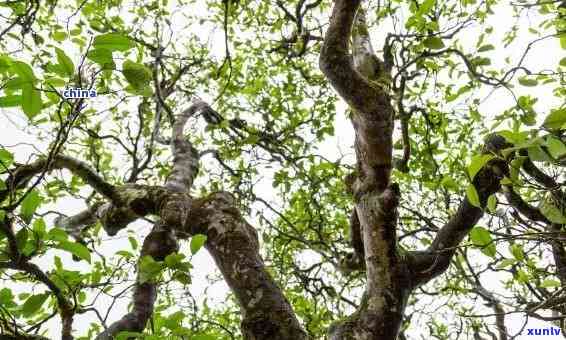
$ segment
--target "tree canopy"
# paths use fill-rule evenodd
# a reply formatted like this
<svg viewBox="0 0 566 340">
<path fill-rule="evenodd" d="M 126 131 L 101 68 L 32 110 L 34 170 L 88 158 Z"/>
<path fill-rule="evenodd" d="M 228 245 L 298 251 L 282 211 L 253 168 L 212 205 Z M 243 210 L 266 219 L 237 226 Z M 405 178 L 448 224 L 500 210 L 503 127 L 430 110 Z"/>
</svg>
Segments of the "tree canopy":
<svg viewBox="0 0 566 340">
<path fill-rule="evenodd" d="M 566 7 L 564 0 L 326 0 L 256 1 L 232 0 L 0 0 L 0 332 L 5 339 L 263 339 L 398 340 L 411 339 L 511 339 L 536 325 L 566 330 L 566 200 L 564 168 L 566 164 Z M 213 302 L 212 295 L 226 287 L 225 300 Z M 212 273 L 206 282 L 194 279 L 202 272 Z M 206 252 L 205 262 L 194 260 Z"/>
</svg>

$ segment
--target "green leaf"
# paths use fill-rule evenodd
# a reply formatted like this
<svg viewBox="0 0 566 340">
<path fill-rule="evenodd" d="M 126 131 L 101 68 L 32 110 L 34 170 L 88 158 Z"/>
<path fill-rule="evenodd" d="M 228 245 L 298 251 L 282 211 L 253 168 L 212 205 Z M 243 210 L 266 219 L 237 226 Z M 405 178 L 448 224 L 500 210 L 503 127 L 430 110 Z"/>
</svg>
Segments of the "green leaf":
<svg viewBox="0 0 566 340">
<path fill-rule="evenodd" d="M 151 81 L 152 75 L 151 70 L 142 64 L 136 63 L 127 59 L 123 64 L 123 68 L 122 71 L 125 77 L 129 84 L 136 89 L 141 89 L 147 85 Z"/>
<path fill-rule="evenodd" d="M 60 42 L 64 41 L 67 37 L 68 36 L 66 32 L 61 31 L 57 31 L 52 34 L 52 38 L 56 41 Z"/>
<path fill-rule="evenodd" d="M 165 266 L 165 263 L 156 261 L 150 256 L 145 255 L 141 258 L 139 262 L 139 279 L 140 283 L 149 282 L 147 281 L 152 281 L 158 277 L 162 270 Z"/>
<path fill-rule="evenodd" d="M 18 231 L 15 237 L 16 239 L 16 243 L 19 250 L 25 249 L 24 248 L 27 242 L 29 235 L 28 229 L 24 227 Z"/>
<path fill-rule="evenodd" d="M 177 271 L 173 274 L 173 278 L 177 281 L 184 285 L 187 285 L 191 283 L 192 281 L 191 276 L 185 272 Z"/>
<path fill-rule="evenodd" d="M 134 44 L 128 37 L 118 33 L 106 33 L 108 34 L 103 34 L 95 37 L 93 45 L 96 49 L 103 48 L 101 49 L 106 49 L 110 51 L 126 51 L 134 47 Z"/>
<path fill-rule="evenodd" d="M 518 80 L 519 84 L 523 85 L 521 86 L 531 87 L 536 86 L 538 85 L 538 81 L 535 79 L 527 77 L 520 77 Z"/>
<path fill-rule="evenodd" d="M 5 85 L 5 89 L 14 90 L 21 90 L 23 84 L 28 83 L 30 82 L 23 79 L 23 78 L 18 76 L 7 81 L 6 81 Z"/>
<path fill-rule="evenodd" d="M 5 149 L 0 148 L 0 172 L 3 172 L 7 170 L 12 164 L 14 159 L 12 153 Z"/>
<path fill-rule="evenodd" d="M 87 58 L 100 65 L 104 69 L 115 69 L 116 65 L 113 59 L 112 51 L 108 49 L 104 48 L 97 48 L 92 50 L 87 54 Z"/>
<path fill-rule="evenodd" d="M 481 208 L 479 198 L 479 196 L 476 189 L 473 184 L 470 184 L 467 189 L 466 192 L 466 194 L 467 198 L 472 205 L 476 207 Z"/>
<path fill-rule="evenodd" d="M 481 57 L 477 57 L 473 59 L 472 62 L 475 66 L 487 66 L 491 65 L 491 61 L 490 58 Z"/>
<path fill-rule="evenodd" d="M 10 96 L 0 97 L 0 107 L 10 107 L 21 106 L 22 104 L 22 96 L 18 95 L 8 95 Z"/>
<path fill-rule="evenodd" d="M 565 67 L 566 67 L 566 57 L 565 57 L 561 59 L 559 63 L 560 66 Z"/>
<path fill-rule="evenodd" d="M 128 239 L 133 250 L 136 250 L 138 248 L 138 244 L 137 240 L 133 237 L 129 236 L 131 237 L 128 237 Z"/>
<path fill-rule="evenodd" d="M 444 176 L 441 182 L 441 185 L 448 190 L 454 191 L 454 192 L 458 191 L 460 187 L 456 181 L 450 177 L 448 176 Z"/>
<path fill-rule="evenodd" d="M 167 255 L 164 260 L 165 263 L 168 268 L 174 268 L 179 264 L 180 264 L 185 257 L 183 254 L 173 253 L 168 255 Z"/>
<path fill-rule="evenodd" d="M 194 254 L 198 252 L 202 247 L 205 243 L 207 239 L 207 236 L 202 234 L 196 234 L 191 238 L 190 245 L 191 253 Z"/>
<path fill-rule="evenodd" d="M 23 200 L 21 204 L 20 212 L 24 220 L 29 222 L 34 213 L 41 203 L 41 197 L 36 190 L 32 190 Z"/>
<path fill-rule="evenodd" d="M 55 48 L 58 62 L 65 74 L 70 77 L 74 75 L 74 69 L 75 69 L 74 65 L 72 61 L 64 52 L 64 51 L 56 47 Z"/>
<path fill-rule="evenodd" d="M 492 241 L 491 233 L 486 229 L 480 226 L 477 227 L 475 227 L 471 230 L 469 235 L 472 242 L 475 246 L 481 248 L 482 253 L 486 254 L 487 256 L 494 257 L 496 253 L 496 249 L 495 245 Z"/>
<path fill-rule="evenodd" d="M 23 110 L 26 115 L 30 120 L 40 112 L 42 108 L 41 96 L 40 92 L 36 89 L 32 83 L 26 83 L 22 85 L 22 106 Z"/>
<path fill-rule="evenodd" d="M 471 179 L 473 179 L 477 173 L 481 170 L 488 161 L 494 158 L 495 157 L 493 155 L 485 154 L 482 155 L 476 155 L 472 157 L 470 165 L 468 167 L 468 173 Z"/>
<path fill-rule="evenodd" d="M 40 309 L 48 297 L 50 295 L 43 293 L 45 294 L 38 294 L 30 296 L 25 302 L 22 307 L 22 311 L 25 318 L 31 316 L 40 310 Z"/>
<path fill-rule="evenodd" d="M 493 213 L 496 212 L 497 200 L 496 196 L 497 195 L 493 194 L 489 196 L 487 202 L 487 207 L 489 211 Z"/>
<path fill-rule="evenodd" d="M 520 170 L 524 162 L 524 161 L 529 158 L 525 156 L 519 156 L 517 157 L 511 161 L 509 169 L 509 173 L 510 179 L 514 182 L 520 181 L 519 180 L 519 178 Z"/>
<path fill-rule="evenodd" d="M 522 283 L 527 283 L 530 279 L 529 275 L 524 271 L 521 269 L 519 269 L 516 274 L 517 280 Z"/>
<path fill-rule="evenodd" d="M 45 78 L 45 83 L 49 85 L 50 86 L 57 88 L 64 87 L 66 84 L 67 83 L 63 80 L 59 78 L 47 78 L 46 80 Z"/>
<path fill-rule="evenodd" d="M 91 256 L 90 252 L 87 247 L 79 243 L 75 242 L 65 241 L 61 241 L 57 246 L 56 244 L 56 248 L 69 252 L 77 257 L 90 263 L 91 261 Z"/>
<path fill-rule="evenodd" d="M 553 130 L 559 130 L 566 122 L 566 108 L 561 108 L 563 109 L 552 110 L 550 114 L 546 117 L 544 122 L 543 125 L 545 128 Z"/>
<path fill-rule="evenodd" d="M 29 82 L 34 83 L 36 80 L 36 78 L 31 67 L 27 64 L 23 62 L 17 61 L 16 61 L 12 63 L 12 68 L 15 73 L 25 82 Z"/>
<path fill-rule="evenodd" d="M 442 39 L 437 37 L 429 37 L 423 41 L 424 46 L 430 49 L 441 49 L 445 47 L 444 43 Z"/>
<path fill-rule="evenodd" d="M 560 209 L 556 207 L 552 199 L 547 197 L 541 201 L 540 207 L 539 207 L 541 212 L 550 222 L 560 224 L 566 224 L 566 217 Z"/>
<path fill-rule="evenodd" d="M 559 281 L 550 279 L 545 279 L 540 285 L 540 287 L 545 288 L 551 288 L 560 287 L 561 285 L 561 283 Z"/>
<path fill-rule="evenodd" d="M 9 288 L 4 288 L 0 290 L 0 305 L 8 306 L 14 303 L 14 296 L 12 292 Z"/>
<path fill-rule="evenodd" d="M 549 136 L 546 141 L 546 145 L 549 153 L 550 153 L 553 158 L 558 159 L 559 159 L 566 154 L 566 146 L 562 141 L 555 137 L 551 136 Z"/>
<path fill-rule="evenodd" d="M 552 162 L 552 160 L 548 154 L 539 146 L 535 146 L 527 148 L 527 152 L 529 157 L 532 161 L 543 162 Z"/>
<path fill-rule="evenodd" d="M 425 0 L 420 6 L 418 10 L 417 15 L 423 16 L 422 15 L 426 14 L 432 9 L 436 2 L 436 0 Z"/>
<path fill-rule="evenodd" d="M 48 235 L 48 239 L 53 241 L 62 242 L 66 241 L 68 239 L 68 235 L 67 232 L 62 229 L 58 227 L 56 227 L 49 230 Z"/>
<path fill-rule="evenodd" d="M 484 52 L 492 50 L 496 49 L 495 48 L 494 46 L 490 44 L 488 44 L 481 46 L 478 50 L 479 53 Z"/>
<path fill-rule="evenodd" d="M 517 244 L 513 244 L 509 246 L 509 250 L 512 255 L 513 255 L 515 259 L 519 261 L 523 261 L 524 259 L 524 254 L 523 250 L 521 246 Z"/>
</svg>

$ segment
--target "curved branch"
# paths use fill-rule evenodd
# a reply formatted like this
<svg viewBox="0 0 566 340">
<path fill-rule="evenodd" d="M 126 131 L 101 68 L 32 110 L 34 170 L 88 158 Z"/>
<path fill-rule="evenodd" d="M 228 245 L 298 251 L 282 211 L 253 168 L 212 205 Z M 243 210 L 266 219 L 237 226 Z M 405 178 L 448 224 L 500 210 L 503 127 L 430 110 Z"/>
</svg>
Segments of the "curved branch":
<svg viewBox="0 0 566 340">
<path fill-rule="evenodd" d="M 522 197 L 509 185 L 505 185 L 503 188 L 504 193 L 510 205 L 516 209 L 522 214 L 528 218 L 533 221 L 537 221 L 542 222 L 546 224 L 552 223 L 543 215 L 539 209 L 535 207 L 524 201 Z"/>
<path fill-rule="evenodd" d="M 508 166 L 505 160 L 496 158 L 488 162 L 475 176 L 472 182 L 478 194 L 481 208 L 473 205 L 467 197 L 463 199 L 457 211 L 437 233 L 430 247 L 424 251 L 411 252 L 408 259 L 414 276 L 414 285 L 418 287 L 444 272 L 448 267 L 459 245 L 482 216 L 489 196 L 499 191 L 501 187 L 500 181 L 508 172 Z M 492 135 L 486 143 L 486 150 L 495 152 L 507 146 L 502 136 Z M 489 149 L 493 146 L 497 149 Z"/>
<path fill-rule="evenodd" d="M 353 50 L 355 63 L 349 54 L 351 34 L 355 16 L 360 4 L 359 0 L 350 1 L 342 0 L 336 0 L 334 5 L 332 14 L 321 51 L 319 61 L 320 68 L 330 83 L 338 93 L 348 104 L 352 110 L 352 121 L 356 134 L 356 151 L 358 162 L 358 180 L 354 188 L 355 195 L 359 197 L 362 193 L 376 189 L 383 192 L 389 183 L 392 163 L 392 154 L 393 110 L 386 86 L 376 81 L 385 76 L 383 65 L 374 54 L 363 18 L 363 11 L 358 17 L 355 31 L 353 35 L 355 45 Z"/>
<path fill-rule="evenodd" d="M 35 264 L 25 261 L 14 262 L 16 261 L 11 261 L 9 262 L 0 262 L 0 268 L 5 268 L 23 271 L 44 284 L 56 298 L 59 309 L 59 313 L 61 317 L 63 326 L 62 329 L 62 340 L 73 340 L 72 334 L 71 336 L 73 319 L 75 312 L 72 302 L 68 301 L 63 291 Z"/>
<path fill-rule="evenodd" d="M 264 263 L 259 253 L 259 243 L 256 230 L 246 222 L 235 207 L 235 201 L 231 194 L 224 192 L 219 192 L 203 200 L 196 200 L 192 206 L 186 227 L 186 232 L 190 234 L 199 233 L 207 233 L 207 241 L 205 246 L 213 258 L 239 303 L 243 318 L 241 326 L 244 339 L 273 340 L 304 340 L 308 338 L 296 317 L 290 304 L 267 271 Z"/>
<path fill-rule="evenodd" d="M 375 111 L 375 108 L 381 106 L 383 99 L 364 77 L 356 70 L 349 54 L 350 44 L 350 39 L 354 17 L 361 1 L 357 0 L 346 1 L 344 0 L 337 0 L 335 2 L 332 14 L 321 51 L 319 61 L 319 67 L 335 89 L 346 102 L 354 109 L 364 115 Z"/>
<path fill-rule="evenodd" d="M 188 119 L 199 111 L 208 108 L 208 104 L 200 100 L 195 100 L 191 106 L 180 115 L 177 118 L 173 126 L 173 134 L 171 140 L 171 147 L 173 155 L 173 167 L 164 187 L 172 191 L 185 192 L 189 191 L 195 178 L 198 173 L 198 163 L 199 159 L 198 152 L 184 136 L 183 130 Z"/>
<path fill-rule="evenodd" d="M 10 171 L 10 175 L 6 181 L 7 189 L 0 190 L 0 201 L 2 201 L 13 191 L 24 188 L 32 177 L 46 170 L 51 171 L 57 169 L 67 169 L 77 176 L 81 178 L 95 190 L 110 200 L 115 200 L 115 187 L 108 183 L 87 164 L 84 162 L 69 156 L 58 155 L 53 158 L 51 164 L 47 164 L 47 159 L 39 159 L 32 163 L 18 166 L 15 170 Z"/>
</svg>

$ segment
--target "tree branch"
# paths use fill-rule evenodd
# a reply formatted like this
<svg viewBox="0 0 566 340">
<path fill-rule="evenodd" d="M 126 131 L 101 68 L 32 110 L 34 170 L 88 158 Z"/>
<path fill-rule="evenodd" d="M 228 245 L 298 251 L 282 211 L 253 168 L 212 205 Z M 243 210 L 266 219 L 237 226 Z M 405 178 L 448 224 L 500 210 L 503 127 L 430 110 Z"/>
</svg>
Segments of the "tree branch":
<svg viewBox="0 0 566 340">
<path fill-rule="evenodd" d="M 330 83 L 338 93 L 348 104 L 352 110 L 352 121 L 356 134 L 356 152 L 358 160 L 358 181 L 354 188 L 356 195 L 375 189 L 382 191 L 388 186 L 391 169 L 392 153 L 393 110 L 388 93 L 384 87 L 374 80 L 384 77 L 383 68 L 379 66 L 379 61 L 373 52 L 363 20 L 363 12 L 358 19 L 358 25 L 354 37 L 354 55 L 358 70 L 349 54 L 349 42 L 355 15 L 360 3 L 359 0 L 350 1 L 338 0 L 334 4 L 333 11 L 322 48 L 319 61 L 320 68 Z M 371 70 L 377 70 L 378 74 L 370 75 Z"/>
<path fill-rule="evenodd" d="M 500 181 L 508 172 L 508 167 L 506 161 L 496 158 L 489 161 L 475 176 L 472 182 L 478 194 L 481 208 L 475 206 L 465 197 L 462 201 L 457 211 L 438 232 L 430 247 L 426 251 L 410 252 L 409 257 L 410 266 L 414 276 L 414 285 L 418 286 L 423 284 L 442 273 L 447 269 L 458 246 L 483 215 L 483 209 L 486 205 L 489 196 L 499 191 L 501 186 Z M 507 146 L 502 136 L 492 135 L 486 142 L 486 152 L 496 152 Z"/>
<path fill-rule="evenodd" d="M 173 127 L 173 133 L 171 141 L 171 146 L 173 157 L 173 168 L 166 182 L 165 187 L 171 191 L 188 192 L 192 185 L 194 179 L 198 173 L 198 152 L 184 136 L 183 130 L 188 119 L 197 112 L 208 107 L 208 104 L 200 100 L 195 100 L 191 106 L 180 115 L 177 118 Z"/>
<path fill-rule="evenodd" d="M 45 170 L 51 171 L 57 169 L 67 169 L 77 176 L 81 178 L 95 190 L 110 200 L 115 200 L 115 190 L 114 186 L 108 183 L 87 164 L 72 157 L 59 155 L 54 157 L 51 164 L 47 164 L 47 159 L 40 159 L 30 164 L 17 166 L 14 170 L 10 171 L 10 175 L 6 181 L 7 188 L 0 191 L 0 201 L 2 201 L 12 192 L 25 187 L 31 178 Z"/>
<path fill-rule="evenodd" d="M 299 323 L 291 306 L 281 291 L 267 271 L 259 252 L 259 243 L 256 230 L 243 219 L 239 212 L 234 206 L 235 202 L 232 194 L 221 192 L 212 195 L 203 200 L 195 200 L 185 229 L 188 234 L 201 233 L 206 233 L 207 237 L 206 247 L 222 273 L 225 280 L 238 300 L 242 313 L 243 318 L 241 326 L 244 339 L 267 339 L 280 340 L 295 339 L 300 340 L 308 338 Z"/>
</svg>

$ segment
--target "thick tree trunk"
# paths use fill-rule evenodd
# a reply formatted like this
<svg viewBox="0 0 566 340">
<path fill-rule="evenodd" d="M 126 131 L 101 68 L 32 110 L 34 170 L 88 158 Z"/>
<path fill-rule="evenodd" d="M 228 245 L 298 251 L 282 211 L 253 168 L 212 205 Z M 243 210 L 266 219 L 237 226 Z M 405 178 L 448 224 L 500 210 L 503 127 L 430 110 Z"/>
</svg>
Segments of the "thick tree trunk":
<svg viewBox="0 0 566 340">
<path fill-rule="evenodd" d="M 202 224 L 191 224 L 192 234 L 197 230 L 206 230 L 207 238 L 206 248 L 214 259 L 224 278 L 239 302 L 243 317 L 241 327 L 245 339 L 254 340 L 274 340 L 307 339 L 307 336 L 295 316 L 292 308 L 280 289 L 267 272 L 259 251 L 259 244 L 256 230 L 245 221 L 235 206 L 234 198 L 228 193 L 217 193 L 204 200 L 202 205 L 198 204 L 193 208 L 190 218 L 191 221 L 202 221 Z"/>
<path fill-rule="evenodd" d="M 388 79 L 387 71 L 373 50 L 365 22 L 364 12 L 359 9 L 360 1 L 337 1 L 335 3 L 320 58 L 321 69 L 337 92 L 346 100 L 352 111 L 352 122 L 356 135 L 355 145 L 358 165 L 352 187 L 355 203 L 355 210 L 363 243 L 363 261 L 365 265 L 367 285 L 361 304 L 357 311 L 345 320 L 339 321 L 330 328 L 329 337 L 333 340 L 371 339 L 380 340 L 395 340 L 401 325 L 406 302 L 411 289 L 410 272 L 402 256 L 398 255 L 396 230 L 397 226 L 397 208 L 400 193 L 397 185 L 389 183 L 392 164 L 392 139 L 394 113 L 386 86 L 379 83 L 381 79 Z M 349 55 L 350 48 L 349 43 L 351 37 L 353 57 Z"/>
</svg>

